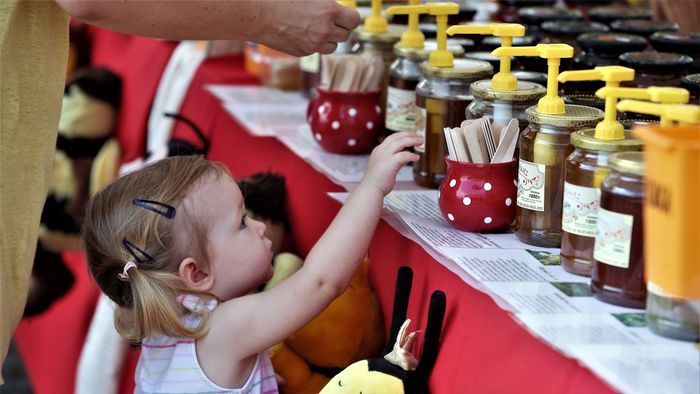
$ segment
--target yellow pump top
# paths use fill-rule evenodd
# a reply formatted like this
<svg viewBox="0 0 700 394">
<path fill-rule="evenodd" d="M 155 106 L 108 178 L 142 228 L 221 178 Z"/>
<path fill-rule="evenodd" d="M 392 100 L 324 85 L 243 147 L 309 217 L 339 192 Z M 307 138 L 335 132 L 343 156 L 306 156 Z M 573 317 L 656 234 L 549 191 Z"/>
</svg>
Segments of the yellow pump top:
<svg viewBox="0 0 700 394">
<path fill-rule="evenodd" d="M 407 14 L 408 16 L 408 21 L 407 30 L 402 34 L 401 38 L 400 45 L 406 48 L 412 48 L 423 49 L 425 38 L 423 33 L 419 29 L 419 15 L 421 14 L 428 13 L 428 7 L 425 5 L 420 5 L 420 0 L 409 0 L 409 6 L 395 6 L 389 7 L 386 11 L 386 15 Z"/>
<path fill-rule="evenodd" d="M 680 122 L 682 124 L 700 124 L 700 106 L 696 105 L 682 104 L 665 104 L 626 99 L 621 101 L 617 104 L 618 111 L 630 111 L 659 116 L 661 126 L 668 126 L 672 125 L 674 121 Z"/>
<path fill-rule="evenodd" d="M 355 9 L 357 8 L 357 4 L 355 0 L 337 0 L 337 3 L 349 8 Z"/>
<path fill-rule="evenodd" d="M 548 74 L 547 91 L 546 95 L 539 100 L 538 104 L 537 111 L 544 114 L 556 115 L 565 114 L 564 101 L 558 95 L 558 83 L 557 79 L 561 58 L 569 58 L 573 57 L 573 47 L 566 44 L 539 44 L 535 46 L 515 47 L 501 47 L 494 50 L 492 54 L 499 57 L 506 56 L 538 56 L 547 59 L 548 65 Z"/>
<path fill-rule="evenodd" d="M 608 110 L 608 102 L 612 101 L 613 105 L 619 99 L 626 99 L 649 100 L 656 103 L 667 104 L 684 104 L 688 102 L 689 98 L 689 93 L 686 89 L 671 87 L 626 88 L 614 87 L 605 87 L 597 90 L 596 95 L 606 100 L 606 120 L 610 115 L 613 120 L 617 117 L 617 112 L 615 108 Z M 600 122 L 596 128 L 596 138 L 598 138 L 599 128 L 603 122 Z M 603 133 L 608 132 L 605 130 L 600 132 Z"/>
<path fill-rule="evenodd" d="M 371 5 L 372 11 L 371 15 L 366 18 L 363 26 L 365 32 L 372 33 L 383 33 L 387 32 L 388 28 L 388 23 L 385 17 L 381 15 L 382 0 L 371 0 Z"/>
<path fill-rule="evenodd" d="M 634 69 L 618 66 L 603 66 L 590 70 L 568 71 L 563 72 L 558 76 L 558 81 L 563 83 L 571 81 L 586 81 L 599 80 L 606 82 L 606 88 L 614 88 L 619 87 L 621 81 L 630 81 L 634 79 L 635 73 Z M 625 138 L 624 128 L 622 124 L 617 121 L 617 112 L 616 107 L 618 97 L 613 94 L 608 94 L 605 98 L 605 116 L 603 120 L 597 124 L 594 138 L 604 140 L 621 140 Z"/>
<path fill-rule="evenodd" d="M 428 64 L 435 67 L 446 68 L 453 67 L 453 54 L 447 50 L 447 38 L 446 33 L 447 27 L 448 15 L 458 14 L 460 10 L 459 4 L 448 2 L 442 3 L 431 3 L 424 5 L 428 7 L 428 13 L 436 17 L 437 31 L 436 39 L 437 43 L 437 50 L 431 53 L 428 62 Z"/>
<path fill-rule="evenodd" d="M 501 47 L 512 47 L 513 37 L 525 35 L 525 28 L 523 25 L 511 23 L 494 23 L 486 25 L 458 25 L 449 27 L 446 32 L 448 35 L 461 34 L 472 34 L 491 35 L 500 37 L 501 43 Z M 499 72 L 492 77 L 491 85 L 494 90 L 501 91 L 513 91 L 517 89 L 518 83 L 517 79 L 511 72 L 511 56 L 505 55 L 501 57 Z"/>
</svg>

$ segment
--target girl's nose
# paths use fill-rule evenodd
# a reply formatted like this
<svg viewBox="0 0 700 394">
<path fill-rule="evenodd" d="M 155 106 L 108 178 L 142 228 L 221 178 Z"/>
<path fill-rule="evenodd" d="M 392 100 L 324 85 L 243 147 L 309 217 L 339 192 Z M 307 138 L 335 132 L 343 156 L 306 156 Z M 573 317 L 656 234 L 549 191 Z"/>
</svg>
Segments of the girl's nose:
<svg viewBox="0 0 700 394">
<path fill-rule="evenodd" d="M 255 220 L 255 224 L 257 227 L 257 233 L 262 237 L 264 236 L 266 229 L 266 225 L 265 223 L 261 221 Z"/>
</svg>

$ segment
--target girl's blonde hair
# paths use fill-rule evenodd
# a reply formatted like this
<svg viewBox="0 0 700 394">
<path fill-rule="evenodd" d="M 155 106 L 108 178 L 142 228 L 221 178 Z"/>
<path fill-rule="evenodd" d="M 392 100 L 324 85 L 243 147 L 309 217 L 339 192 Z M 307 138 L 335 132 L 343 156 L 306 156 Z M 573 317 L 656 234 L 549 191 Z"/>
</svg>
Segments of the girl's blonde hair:
<svg viewBox="0 0 700 394">
<path fill-rule="evenodd" d="M 201 318 L 198 326 L 189 328 L 183 324 L 182 317 L 186 310 L 176 299 L 178 295 L 198 293 L 186 289 L 178 275 L 179 264 L 185 257 L 192 257 L 206 266 L 209 262 L 206 244 L 208 228 L 204 220 L 189 216 L 184 209 L 178 209 L 183 198 L 207 176 L 220 177 L 225 170 L 220 165 L 210 162 L 199 156 L 184 156 L 164 159 L 119 179 L 95 195 L 88 204 L 84 223 L 83 234 L 90 271 L 103 292 L 118 305 L 115 317 L 115 326 L 120 335 L 132 343 L 140 343 L 143 338 L 158 334 L 173 337 L 199 338 L 208 332 L 210 317 L 208 310 L 197 311 Z M 175 216 L 171 218 L 134 204 L 134 199 L 155 201 L 175 207 Z M 147 254 L 153 261 L 137 261 L 125 245 L 125 240 Z M 128 261 L 134 261 L 137 267 L 128 270 L 128 279 L 122 281 L 119 277 Z M 209 294 L 198 294 L 203 297 L 214 297 Z"/>
</svg>

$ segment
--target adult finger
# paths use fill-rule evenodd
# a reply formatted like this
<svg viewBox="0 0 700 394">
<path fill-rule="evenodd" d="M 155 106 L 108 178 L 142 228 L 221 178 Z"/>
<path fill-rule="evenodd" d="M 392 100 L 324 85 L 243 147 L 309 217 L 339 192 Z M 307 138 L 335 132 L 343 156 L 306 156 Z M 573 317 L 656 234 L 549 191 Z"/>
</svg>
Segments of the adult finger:
<svg viewBox="0 0 700 394">
<path fill-rule="evenodd" d="M 335 4 L 337 5 L 339 11 L 335 19 L 335 24 L 347 30 L 352 30 L 356 28 L 361 22 L 361 17 L 357 11 L 339 4 Z"/>
<path fill-rule="evenodd" d="M 338 44 L 335 42 L 326 42 L 322 44 L 318 48 L 317 52 L 321 53 L 322 54 L 332 54 L 337 48 Z"/>
<path fill-rule="evenodd" d="M 351 31 L 338 26 L 334 26 L 331 31 L 327 39 L 327 41 L 336 42 L 342 42 L 346 41 L 349 37 L 351 33 Z"/>
</svg>

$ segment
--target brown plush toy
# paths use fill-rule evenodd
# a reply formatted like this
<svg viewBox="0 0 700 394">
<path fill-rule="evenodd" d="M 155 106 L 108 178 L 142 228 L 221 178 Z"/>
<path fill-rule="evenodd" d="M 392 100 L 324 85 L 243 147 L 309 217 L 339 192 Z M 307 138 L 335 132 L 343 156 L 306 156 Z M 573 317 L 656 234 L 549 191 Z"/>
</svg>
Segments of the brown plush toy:
<svg viewBox="0 0 700 394">
<path fill-rule="evenodd" d="M 276 372 L 285 379 L 286 383 L 281 392 L 289 394 L 317 394 L 331 378 L 325 374 L 332 375 L 356 361 L 378 355 L 382 350 L 384 342 L 384 325 L 381 310 L 376 295 L 370 285 L 368 274 L 370 263 L 366 258 L 360 265 L 348 288 L 314 319 L 301 329 L 283 342 L 276 345 L 269 352 Z"/>
</svg>

